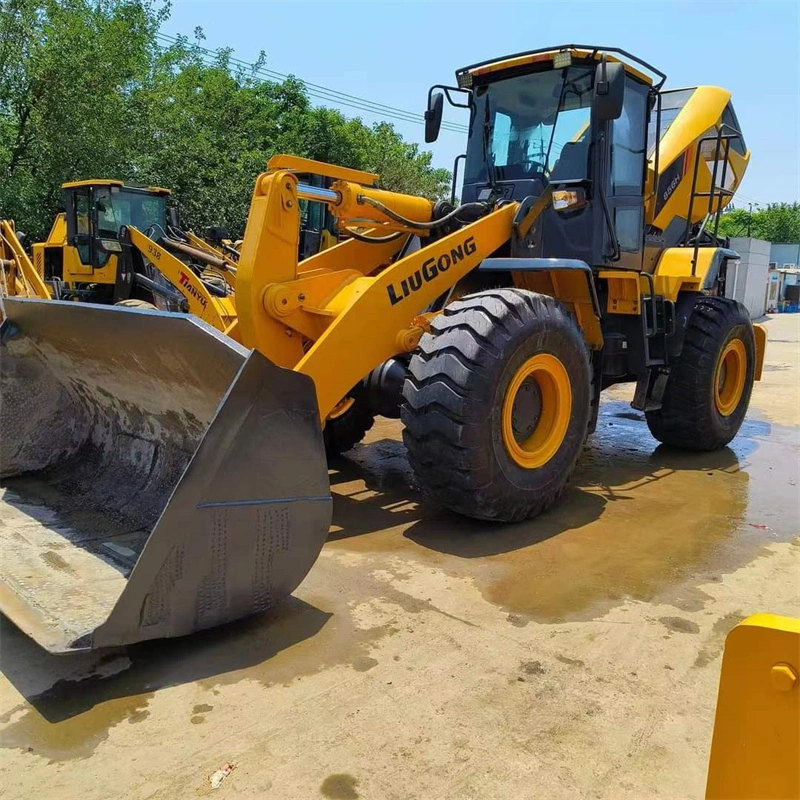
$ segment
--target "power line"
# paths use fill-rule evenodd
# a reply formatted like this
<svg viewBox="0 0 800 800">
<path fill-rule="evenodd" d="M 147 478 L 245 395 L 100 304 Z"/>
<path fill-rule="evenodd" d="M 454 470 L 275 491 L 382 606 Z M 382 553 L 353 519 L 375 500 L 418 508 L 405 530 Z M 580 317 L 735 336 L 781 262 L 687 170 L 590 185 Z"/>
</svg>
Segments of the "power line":
<svg viewBox="0 0 800 800">
<path fill-rule="evenodd" d="M 737 199 L 746 203 L 756 206 L 764 207 L 768 205 L 761 202 L 737 192 L 731 199 L 732 201 Z"/>
<path fill-rule="evenodd" d="M 298 78 L 310 96 L 323 101 L 369 113 L 383 118 L 387 117 L 405 122 L 424 124 L 422 115 L 321 86 Z M 275 80 L 287 80 L 290 76 L 228 55 L 228 60 L 232 63 L 249 69 L 252 73 Z M 442 122 L 442 128 L 450 132 L 463 133 L 468 132 L 468 126 L 450 122 Z M 214 59 L 219 58 L 219 52 L 193 43 L 193 48 Z M 178 44 L 188 40 L 159 33 L 158 38 L 171 44 Z M 203 60 L 208 66 L 209 62 Z"/>
</svg>

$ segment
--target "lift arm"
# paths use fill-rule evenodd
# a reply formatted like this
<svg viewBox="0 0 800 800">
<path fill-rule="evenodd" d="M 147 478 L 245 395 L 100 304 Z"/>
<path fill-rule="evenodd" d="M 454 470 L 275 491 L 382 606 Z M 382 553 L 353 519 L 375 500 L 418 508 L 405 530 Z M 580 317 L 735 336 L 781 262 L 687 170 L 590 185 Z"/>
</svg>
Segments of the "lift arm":
<svg viewBox="0 0 800 800">
<path fill-rule="evenodd" d="M 321 414 L 324 418 L 357 382 L 382 362 L 394 355 L 415 349 L 427 326 L 427 321 L 417 316 L 438 297 L 445 293 L 509 238 L 515 205 L 501 207 L 478 221 L 396 262 L 373 278 L 358 278 L 335 295 L 326 307 L 337 315 L 333 322 L 297 366 L 298 371 L 310 376 L 315 382 Z"/>
<path fill-rule="evenodd" d="M 0 294 L 8 296 L 37 297 L 44 299 L 50 299 L 51 295 L 48 287 L 43 278 L 37 271 L 25 252 L 17 236 L 13 223 L 8 220 L 0 220 L 0 278 L 4 282 L 0 286 Z"/>
<path fill-rule="evenodd" d="M 243 345 L 257 349 L 275 363 L 309 375 L 315 382 L 320 414 L 323 420 L 357 382 L 387 358 L 414 349 L 428 324 L 421 312 L 512 237 L 518 203 L 503 204 L 478 220 L 401 258 L 394 258 L 410 234 L 429 235 L 423 225 L 431 221 L 433 204 L 424 198 L 390 193 L 339 179 L 328 191 L 300 185 L 292 171 L 280 170 L 258 177 L 244 238 L 237 278 L 237 308 Z M 299 202 L 307 190 L 318 201 L 327 202 L 342 228 L 360 226 L 375 243 L 347 241 L 298 264 Z M 364 198 L 374 200 L 410 221 L 404 226 Z M 305 173 L 311 171 L 308 162 L 303 163 Z M 385 233 L 397 232 L 397 239 Z"/>
</svg>

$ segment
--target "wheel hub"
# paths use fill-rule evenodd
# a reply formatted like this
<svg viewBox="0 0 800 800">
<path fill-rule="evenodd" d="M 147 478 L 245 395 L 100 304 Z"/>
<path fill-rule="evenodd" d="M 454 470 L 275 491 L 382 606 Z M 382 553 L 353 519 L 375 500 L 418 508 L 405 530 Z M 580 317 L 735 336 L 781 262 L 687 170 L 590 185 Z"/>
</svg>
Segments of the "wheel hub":
<svg viewBox="0 0 800 800">
<path fill-rule="evenodd" d="M 511 413 L 512 417 L 512 425 L 514 436 L 518 443 L 522 443 L 532 435 L 537 426 L 541 416 L 542 406 L 542 398 L 540 386 L 533 378 L 528 378 L 521 385 L 514 399 Z"/>
<path fill-rule="evenodd" d="M 501 427 L 503 442 L 507 453 L 516 464 L 525 469 L 536 469 L 545 465 L 559 450 L 566 436 L 572 414 L 572 387 L 566 368 L 558 357 L 549 353 L 540 353 L 530 358 L 520 366 L 512 377 L 507 389 L 503 403 Z"/>
<path fill-rule="evenodd" d="M 744 344 L 740 338 L 730 340 L 721 352 L 717 365 L 714 383 L 714 403 L 719 414 L 725 417 L 730 416 L 739 405 L 743 394 L 746 380 L 747 364 L 747 356 Z"/>
</svg>

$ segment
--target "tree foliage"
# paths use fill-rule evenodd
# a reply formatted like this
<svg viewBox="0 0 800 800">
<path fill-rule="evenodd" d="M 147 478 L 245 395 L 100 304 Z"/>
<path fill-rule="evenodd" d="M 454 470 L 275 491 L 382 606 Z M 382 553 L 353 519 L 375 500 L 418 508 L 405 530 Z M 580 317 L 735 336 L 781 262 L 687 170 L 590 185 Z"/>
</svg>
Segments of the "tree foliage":
<svg viewBox="0 0 800 800">
<path fill-rule="evenodd" d="M 800 203 L 778 203 L 770 204 L 765 208 L 752 211 L 745 209 L 734 209 L 721 215 L 719 230 L 720 234 L 727 237 L 750 236 L 776 243 L 789 243 L 800 244 Z"/>
<path fill-rule="evenodd" d="M 0 201 L 0 215 L 13 218 L 34 240 L 45 236 L 60 202 L 60 184 L 68 180 L 114 177 L 132 184 L 164 186 L 173 190 L 185 225 L 199 229 L 210 224 L 226 225 L 235 235 L 243 230 L 254 180 L 271 154 L 285 152 L 380 173 L 385 188 L 436 198 L 447 191 L 449 172 L 431 167 L 431 155 L 406 142 L 388 122 L 369 126 L 332 109 L 312 106 L 302 82 L 292 77 L 280 83 L 261 79 L 258 74 L 265 55 L 250 69 L 232 66 L 230 51 L 220 51 L 213 61 L 201 46 L 202 31 L 195 31 L 196 43 L 183 38 L 167 49 L 158 44 L 157 33 L 170 8 L 150 0 L 0 0 Z"/>
</svg>

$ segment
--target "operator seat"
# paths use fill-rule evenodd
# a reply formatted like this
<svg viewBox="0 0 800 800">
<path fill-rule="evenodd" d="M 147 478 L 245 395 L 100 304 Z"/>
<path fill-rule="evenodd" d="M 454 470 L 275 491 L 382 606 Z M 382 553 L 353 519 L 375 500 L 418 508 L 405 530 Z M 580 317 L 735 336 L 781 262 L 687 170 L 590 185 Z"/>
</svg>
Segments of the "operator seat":
<svg viewBox="0 0 800 800">
<path fill-rule="evenodd" d="M 550 177 L 551 183 L 563 180 L 587 178 L 588 162 L 589 140 L 577 141 L 579 142 L 569 142 L 563 145 L 560 155 L 553 167 Z"/>
</svg>

